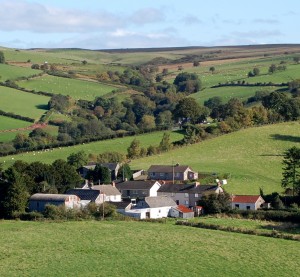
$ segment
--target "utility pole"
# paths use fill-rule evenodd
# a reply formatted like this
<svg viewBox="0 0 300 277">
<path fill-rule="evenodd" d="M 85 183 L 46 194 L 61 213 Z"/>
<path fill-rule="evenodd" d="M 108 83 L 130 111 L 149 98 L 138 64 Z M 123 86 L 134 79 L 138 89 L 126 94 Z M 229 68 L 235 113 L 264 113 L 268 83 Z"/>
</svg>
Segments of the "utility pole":
<svg viewBox="0 0 300 277">
<path fill-rule="evenodd" d="M 104 203 L 105 201 L 104 196 L 104 192 L 102 191 L 103 198 L 102 209 L 102 220 L 104 220 Z"/>
<path fill-rule="evenodd" d="M 175 181 L 175 177 L 174 174 L 175 176 L 174 162 L 172 159 L 172 172 L 173 186 Z"/>
</svg>

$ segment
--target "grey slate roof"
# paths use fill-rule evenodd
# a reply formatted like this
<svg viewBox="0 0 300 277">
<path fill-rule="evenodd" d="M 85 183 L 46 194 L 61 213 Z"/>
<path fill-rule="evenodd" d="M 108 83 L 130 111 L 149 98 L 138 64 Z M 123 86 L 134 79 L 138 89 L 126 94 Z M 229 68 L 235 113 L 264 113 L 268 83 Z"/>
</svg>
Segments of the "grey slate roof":
<svg viewBox="0 0 300 277">
<path fill-rule="evenodd" d="M 89 200 L 93 202 L 95 202 L 97 198 L 100 194 L 100 192 L 99 191 L 95 191 L 91 189 L 71 189 L 66 192 L 66 194 L 78 195 L 77 196 L 82 200 Z"/>
<path fill-rule="evenodd" d="M 106 167 L 111 171 L 116 170 L 117 166 L 118 168 L 118 163 L 99 163 L 102 167 Z M 96 163 L 92 163 L 84 166 L 82 167 L 89 169 L 94 169 L 96 165 Z"/>
<path fill-rule="evenodd" d="M 42 201 L 63 202 L 71 195 L 59 194 L 51 194 L 35 193 L 37 194 L 33 194 L 29 199 L 29 200 Z M 73 196 L 75 195 L 73 194 L 72 194 Z"/>
<path fill-rule="evenodd" d="M 115 187 L 111 185 L 94 185 L 96 186 L 92 186 L 92 190 L 101 191 L 101 193 L 103 193 L 108 196 L 121 195 L 120 191 Z"/>
<path fill-rule="evenodd" d="M 120 190 L 137 190 L 141 189 L 143 190 L 147 189 L 151 189 L 151 188 L 157 181 L 146 180 L 143 180 L 139 181 L 127 181 L 119 183 L 116 184 L 117 189 Z"/>
<path fill-rule="evenodd" d="M 184 172 L 188 169 L 190 169 L 192 170 L 189 166 L 185 165 L 173 165 L 175 166 L 169 165 L 151 165 L 149 169 L 148 168 L 148 172 L 165 173 L 172 173 L 174 171 L 175 173 Z"/>
<path fill-rule="evenodd" d="M 176 207 L 177 205 L 175 201 L 171 198 L 166 196 L 156 196 L 154 197 L 146 197 L 144 201 L 145 201 L 150 208 L 168 207 L 170 206 L 172 207 Z"/>
<path fill-rule="evenodd" d="M 128 207 L 130 204 L 131 206 L 131 202 L 129 201 L 123 201 L 121 202 L 106 202 L 108 203 L 115 206 L 117 209 L 124 209 Z"/>
<path fill-rule="evenodd" d="M 219 187 L 216 185 L 200 185 L 196 186 L 193 184 L 163 184 L 158 190 L 158 192 L 175 193 L 197 193 L 201 194 L 201 193 L 209 191 L 213 191 L 217 189 Z"/>
</svg>

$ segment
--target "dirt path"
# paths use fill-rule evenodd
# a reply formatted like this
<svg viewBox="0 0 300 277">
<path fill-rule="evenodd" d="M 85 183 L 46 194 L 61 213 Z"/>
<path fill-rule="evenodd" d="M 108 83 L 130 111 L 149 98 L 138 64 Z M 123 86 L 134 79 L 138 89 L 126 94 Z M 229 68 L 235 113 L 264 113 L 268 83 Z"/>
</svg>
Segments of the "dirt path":
<svg viewBox="0 0 300 277">
<path fill-rule="evenodd" d="M 4 133 L 15 132 L 22 131 L 33 130 L 37 128 L 44 128 L 48 126 L 48 124 L 46 123 L 37 123 L 27 127 L 21 128 L 12 129 L 0 130 L 0 133 Z"/>
</svg>

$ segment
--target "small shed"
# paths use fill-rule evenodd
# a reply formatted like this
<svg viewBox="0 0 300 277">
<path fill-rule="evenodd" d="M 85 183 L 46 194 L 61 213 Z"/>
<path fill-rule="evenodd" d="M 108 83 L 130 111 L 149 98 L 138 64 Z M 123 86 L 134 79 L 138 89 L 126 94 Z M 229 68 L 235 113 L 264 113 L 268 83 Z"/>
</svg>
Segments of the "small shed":
<svg viewBox="0 0 300 277">
<path fill-rule="evenodd" d="M 55 194 L 48 194 L 36 193 L 29 198 L 29 210 L 31 211 L 35 211 L 42 212 L 44 211 L 47 204 L 59 206 L 61 205 L 67 208 L 71 209 L 76 208 L 80 208 L 80 199 L 79 197 L 75 195 Z"/>
<path fill-rule="evenodd" d="M 172 207 L 170 211 L 170 215 L 171 217 L 180 218 L 188 219 L 190 218 L 194 218 L 194 211 L 190 209 L 183 205 L 179 205 L 176 207 Z"/>
<path fill-rule="evenodd" d="M 248 210 L 256 210 L 262 208 L 265 202 L 263 198 L 259 195 L 233 195 L 231 199 L 232 202 L 231 203 L 233 209 Z"/>
</svg>

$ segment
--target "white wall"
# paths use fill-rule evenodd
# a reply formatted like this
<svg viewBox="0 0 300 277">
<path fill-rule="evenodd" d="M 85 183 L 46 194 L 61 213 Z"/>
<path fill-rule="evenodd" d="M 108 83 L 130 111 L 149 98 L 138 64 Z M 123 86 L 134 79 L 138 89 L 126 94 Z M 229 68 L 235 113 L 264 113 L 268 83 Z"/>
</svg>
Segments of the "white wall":
<svg viewBox="0 0 300 277">
<path fill-rule="evenodd" d="M 256 210 L 255 204 L 253 203 L 244 203 L 232 202 L 232 209 L 234 209 L 247 210 L 247 206 L 251 207 L 250 208 L 250 210 Z M 240 206 L 238 207 L 236 207 L 236 204 Z"/>
<path fill-rule="evenodd" d="M 153 219 L 157 218 L 161 218 L 168 217 L 170 209 L 172 208 L 170 207 L 160 207 L 158 208 L 150 208 L 150 218 L 154 218 Z"/>
<path fill-rule="evenodd" d="M 149 196 L 157 196 L 157 191 L 160 187 L 161 185 L 157 182 L 155 182 L 153 186 L 151 188 L 149 192 Z"/>
<path fill-rule="evenodd" d="M 106 196 L 106 200 L 105 198 L 106 201 L 115 202 L 121 202 L 122 201 L 121 196 L 122 195 L 113 195 L 109 196 Z"/>
</svg>

